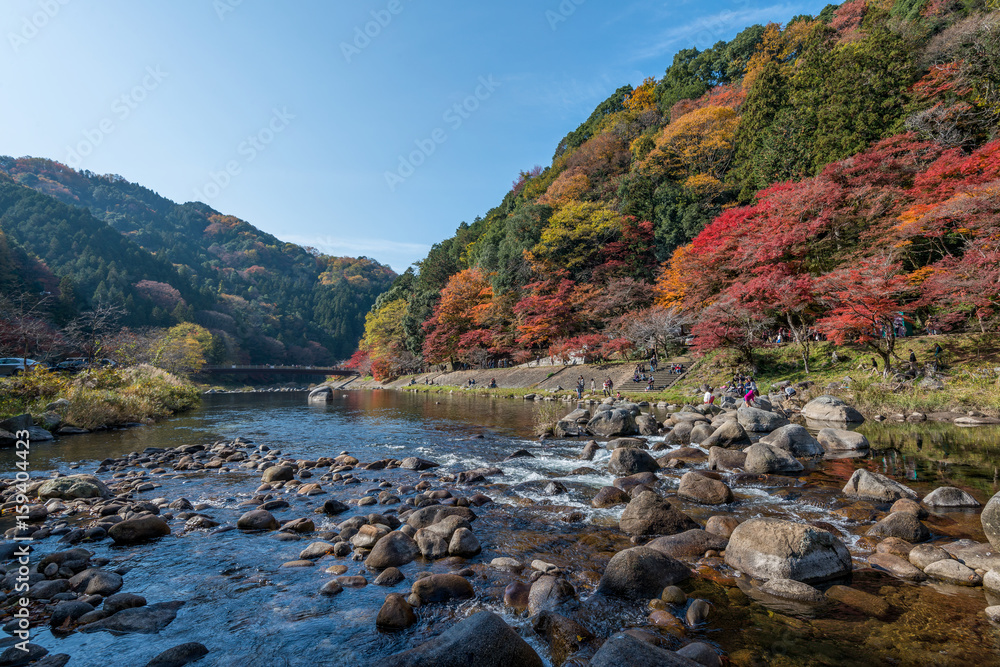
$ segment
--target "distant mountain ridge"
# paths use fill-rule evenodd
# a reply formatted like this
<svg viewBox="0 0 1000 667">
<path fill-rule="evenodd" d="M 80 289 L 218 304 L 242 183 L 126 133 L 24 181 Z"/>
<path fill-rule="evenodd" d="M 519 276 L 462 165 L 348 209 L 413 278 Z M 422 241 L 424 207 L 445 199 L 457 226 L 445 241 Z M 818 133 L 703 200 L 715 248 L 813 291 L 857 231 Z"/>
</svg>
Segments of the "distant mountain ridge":
<svg viewBox="0 0 1000 667">
<path fill-rule="evenodd" d="M 169 326 L 185 320 L 203 325 L 224 341 L 224 361 L 322 363 L 349 356 L 363 333 L 365 313 L 396 276 L 390 268 L 369 258 L 331 257 L 276 238 L 241 219 L 221 213 L 202 203 L 178 204 L 122 177 L 75 170 L 49 159 L 0 157 L 0 227 L 8 247 L 34 257 L 55 280 L 59 291 L 73 291 L 72 301 L 77 309 L 86 309 L 100 302 L 126 305 L 128 326 Z"/>
</svg>

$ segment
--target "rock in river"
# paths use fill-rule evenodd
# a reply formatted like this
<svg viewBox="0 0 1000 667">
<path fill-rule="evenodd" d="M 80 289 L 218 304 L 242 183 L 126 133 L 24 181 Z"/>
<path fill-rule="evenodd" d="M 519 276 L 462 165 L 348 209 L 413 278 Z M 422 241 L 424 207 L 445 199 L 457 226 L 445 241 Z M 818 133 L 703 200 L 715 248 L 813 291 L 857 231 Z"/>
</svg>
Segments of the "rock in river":
<svg viewBox="0 0 1000 667">
<path fill-rule="evenodd" d="M 849 496 L 877 502 L 893 502 L 901 498 L 916 498 L 917 494 L 911 489 L 879 473 L 869 471 L 865 469 L 857 469 L 843 488 L 843 493 Z"/>
<path fill-rule="evenodd" d="M 820 442 L 809 433 L 803 426 L 796 424 L 788 424 L 761 438 L 759 442 L 773 446 L 790 452 L 794 455 L 804 457 L 822 455 L 824 450 Z"/>
<path fill-rule="evenodd" d="M 618 552 L 609 562 L 597 588 L 598 593 L 611 596 L 638 599 L 657 597 L 665 587 L 674 585 L 689 578 L 691 573 L 687 566 L 662 552 L 647 546 L 640 546 Z"/>
<path fill-rule="evenodd" d="M 704 667 L 699 663 L 671 651 L 655 646 L 626 633 L 622 633 L 612 637 L 605 642 L 594 656 L 589 663 L 589 667 L 621 667 L 630 666 L 655 667 Z"/>
<path fill-rule="evenodd" d="M 733 492 L 721 481 L 707 477 L 697 472 L 689 472 L 682 475 L 677 492 L 678 496 L 684 499 L 703 504 L 717 505 L 731 503 L 733 499 Z"/>
<path fill-rule="evenodd" d="M 771 445 L 758 443 L 753 445 L 746 450 L 746 459 L 743 466 L 745 471 L 749 473 L 766 474 L 781 472 L 795 472 L 803 470 L 803 465 L 789 452 Z"/>
<path fill-rule="evenodd" d="M 44 482 L 38 489 L 38 495 L 40 499 L 57 498 L 67 500 L 81 498 L 105 498 L 111 495 L 106 485 L 93 475 L 81 474 L 61 477 Z"/>
<path fill-rule="evenodd" d="M 801 413 L 806 419 L 820 421 L 844 423 L 864 423 L 864 417 L 855 409 L 836 397 L 825 395 L 812 400 L 804 406 Z"/>
<path fill-rule="evenodd" d="M 773 518 L 754 518 L 741 523 L 733 532 L 726 550 L 725 560 L 728 565 L 758 579 L 786 578 L 806 583 L 818 582 L 845 576 L 852 572 L 852 564 L 850 554 L 844 544 L 829 532 L 810 526 Z"/>
<path fill-rule="evenodd" d="M 132 544 L 164 536 L 170 535 L 171 531 L 167 523 L 157 516 L 151 515 L 144 515 L 132 519 L 128 519 L 115 524 L 109 529 L 109 534 L 116 544 Z"/>
<path fill-rule="evenodd" d="M 587 423 L 587 431 L 595 436 L 610 437 L 627 436 L 636 434 L 638 430 L 634 417 L 630 410 L 620 409 L 602 410 Z"/>
<path fill-rule="evenodd" d="M 644 472 L 654 472 L 660 469 L 660 466 L 654 458 L 641 449 L 629 448 L 618 448 L 613 451 L 609 463 L 609 472 L 616 475 L 631 475 Z"/>
<path fill-rule="evenodd" d="M 864 435 L 856 432 L 842 429 L 830 428 L 825 428 L 820 430 L 817 436 L 818 441 L 822 446 L 825 451 L 835 452 L 852 451 L 864 451 L 870 449 L 870 443 Z"/>
<path fill-rule="evenodd" d="M 437 637 L 413 649 L 396 654 L 376 663 L 380 667 L 542 667 L 543 662 L 536 652 L 497 614 L 487 611 L 482 611 L 458 623 Z"/>
<path fill-rule="evenodd" d="M 979 507 L 980 503 L 970 494 L 962 490 L 955 487 L 941 487 L 936 489 L 923 498 L 923 504 L 934 507 L 949 508 Z"/>
<path fill-rule="evenodd" d="M 930 538 L 930 532 L 914 513 L 897 511 L 890 514 L 870 528 L 866 534 L 873 537 L 895 537 L 911 543 L 924 542 Z"/>
<path fill-rule="evenodd" d="M 637 536 L 646 535 L 671 535 L 688 530 L 700 527 L 690 517 L 675 508 L 666 500 L 651 491 L 643 491 L 631 500 L 620 517 L 619 524 L 622 531 L 629 535 Z"/>
<path fill-rule="evenodd" d="M 277 529 L 279 524 L 274 516 L 266 510 L 252 510 L 242 515 L 237 522 L 237 528 L 244 530 L 273 530 Z"/>
<path fill-rule="evenodd" d="M 209 653 L 208 649 L 203 645 L 197 642 L 191 642 L 175 646 L 159 654 L 148 663 L 144 667 L 180 667 L 196 661 Z"/>
<path fill-rule="evenodd" d="M 474 590 L 470 582 L 463 577 L 453 574 L 433 574 L 417 580 L 412 586 L 411 593 L 417 597 L 421 604 L 444 602 L 455 599 L 468 599 L 474 597 Z"/>
<path fill-rule="evenodd" d="M 412 607 L 402 595 L 393 593 L 388 595 L 377 616 L 376 625 L 379 629 L 392 631 L 405 629 L 416 623 L 417 619 Z"/>
<path fill-rule="evenodd" d="M 420 550 L 416 542 L 408 535 L 399 531 L 393 531 L 378 540 L 364 563 L 369 570 L 377 571 L 390 567 L 399 567 L 410 562 L 420 554 Z"/>
<path fill-rule="evenodd" d="M 659 537 L 644 545 L 674 558 L 695 559 L 701 558 L 708 550 L 721 551 L 728 546 L 728 538 L 698 529 L 693 529 L 675 535 Z"/>
<path fill-rule="evenodd" d="M 172 622 L 176 616 L 177 610 L 185 603 L 180 601 L 159 603 L 141 607 L 125 609 L 106 618 L 80 627 L 81 632 L 109 631 L 113 633 L 131 633 L 152 634 L 160 631 Z"/>
<path fill-rule="evenodd" d="M 775 413 L 751 407 L 737 409 L 737 417 L 740 425 L 748 432 L 771 432 L 790 423 L 787 419 Z"/>
</svg>

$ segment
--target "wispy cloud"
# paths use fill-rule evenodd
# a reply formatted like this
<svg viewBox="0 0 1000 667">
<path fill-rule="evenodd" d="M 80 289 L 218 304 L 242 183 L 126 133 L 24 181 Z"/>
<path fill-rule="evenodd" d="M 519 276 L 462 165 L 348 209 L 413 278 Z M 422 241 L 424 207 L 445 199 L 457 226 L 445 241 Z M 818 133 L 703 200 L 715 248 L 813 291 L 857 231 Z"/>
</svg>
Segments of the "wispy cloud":
<svg viewBox="0 0 1000 667">
<path fill-rule="evenodd" d="M 331 255 L 368 256 L 391 265 L 397 271 L 426 256 L 430 249 L 431 245 L 367 238 L 349 238 L 319 235 L 315 236 L 287 235 L 283 237 L 287 241 L 308 247 L 314 247 L 323 252 Z"/>
<path fill-rule="evenodd" d="M 803 12 L 805 8 L 800 3 L 785 3 L 762 7 L 745 7 L 723 11 L 710 15 L 701 17 L 684 24 L 667 29 L 655 43 L 646 45 L 638 49 L 632 56 L 633 61 L 657 58 L 675 53 L 678 49 L 694 46 L 702 50 L 712 47 L 715 43 L 728 37 L 734 32 L 754 24 L 784 19 Z"/>
</svg>

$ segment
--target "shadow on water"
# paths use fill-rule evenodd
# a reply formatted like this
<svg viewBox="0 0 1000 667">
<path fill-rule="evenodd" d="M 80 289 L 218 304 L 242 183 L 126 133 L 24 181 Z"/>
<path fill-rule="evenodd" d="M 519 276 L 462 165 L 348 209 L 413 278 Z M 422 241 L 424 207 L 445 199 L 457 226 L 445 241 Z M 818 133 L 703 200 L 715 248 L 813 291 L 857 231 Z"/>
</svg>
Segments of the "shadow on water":
<svg viewBox="0 0 1000 667">
<path fill-rule="evenodd" d="M 611 483 L 605 449 L 590 462 L 578 460 L 583 441 L 536 441 L 533 436 L 539 423 L 552 421 L 569 409 L 563 404 L 486 399 L 460 393 L 427 395 L 388 391 L 335 392 L 331 405 L 307 406 L 302 395 L 260 394 L 208 396 L 200 409 L 152 427 L 96 433 L 33 446 L 31 455 L 32 473 L 92 471 L 100 460 L 149 447 L 167 447 L 243 437 L 297 458 L 312 459 L 348 451 L 363 461 L 420 455 L 443 464 L 438 472 L 450 473 L 485 465 L 501 467 L 504 474 L 460 492 L 484 492 L 497 502 L 476 510 L 480 517 L 473 526 L 484 552 L 471 560 L 477 599 L 457 605 L 434 605 L 418 608 L 419 624 L 399 634 L 377 632 L 374 620 L 387 592 L 407 593 L 417 572 L 450 572 L 463 564 L 417 561 L 401 568 L 407 580 L 388 589 L 372 585 L 327 598 L 316 594 L 331 564 L 345 565 L 347 575 L 366 574 L 362 562 L 326 557 L 313 568 L 282 569 L 310 540 L 282 542 L 273 534 L 183 532 L 175 523 L 174 536 L 150 545 L 121 548 L 102 542 L 86 547 L 113 561 L 110 567 L 129 567 L 123 590 L 144 595 L 150 602 L 185 600 L 176 620 L 156 635 L 72 634 L 62 639 L 40 630 L 37 641 L 53 652 L 71 653 L 73 665 L 141 665 L 167 647 L 196 640 L 210 647 L 209 665 L 363 665 L 439 634 L 458 618 L 485 607 L 503 614 L 546 657 L 548 648 L 531 631 L 530 622 L 503 607 L 504 586 L 520 577 L 482 566 L 497 556 L 512 556 L 525 563 L 537 558 L 565 568 L 581 597 L 582 620 L 600 637 L 627 626 L 650 628 L 644 602 L 602 606 L 591 597 L 609 559 L 631 543 L 616 527 L 622 508 L 593 509 L 589 501 L 600 487 Z M 754 601 L 738 588 L 698 577 L 684 584 L 685 591 L 713 603 L 708 625 L 686 631 L 688 636 L 723 648 L 732 665 L 997 664 L 997 637 L 980 612 L 986 605 L 981 589 L 950 590 L 930 585 L 911 585 L 868 570 L 856 576 L 854 585 L 889 600 L 895 614 L 883 623 L 841 606 L 810 614 Z M 818 462 L 792 487 L 765 481 L 732 484 L 738 502 L 719 508 L 680 503 L 700 523 L 714 514 L 732 514 L 741 519 L 762 515 L 822 523 L 837 532 L 862 561 L 865 553 L 859 535 L 868 528 L 834 512 L 846 504 L 839 490 L 857 467 L 864 466 L 894 475 L 922 493 L 946 483 L 968 489 L 983 502 L 995 491 L 1000 430 L 965 430 L 938 425 L 865 425 L 862 429 L 875 448 L 866 458 Z M 207 515 L 232 526 L 259 483 L 259 472 L 235 470 L 159 477 L 160 488 L 143 495 L 208 503 Z M 363 483 L 347 487 L 323 481 L 327 494 L 308 498 L 285 494 L 292 507 L 274 512 L 280 521 L 308 515 L 322 531 L 334 524 L 314 511 L 330 496 L 345 500 L 378 492 L 378 483 L 413 484 L 414 474 L 398 470 L 356 471 Z M 935 534 L 982 539 L 977 516 L 951 513 L 927 520 Z M 670 494 L 684 470 L 665 472 L 658 490 Z M 388 509 L 356 506 L 336 520 Z M 0 452 L 0 471 L 13 470 L 13 452 Z M 534 456 L 503 462 L 508 454 L 523 447 Z M 60 548 L 50 539 L 37 546 L 41 554 Z M 546 491 L 548 481 L 560 481 L 564 490 Z"/>
</svg>

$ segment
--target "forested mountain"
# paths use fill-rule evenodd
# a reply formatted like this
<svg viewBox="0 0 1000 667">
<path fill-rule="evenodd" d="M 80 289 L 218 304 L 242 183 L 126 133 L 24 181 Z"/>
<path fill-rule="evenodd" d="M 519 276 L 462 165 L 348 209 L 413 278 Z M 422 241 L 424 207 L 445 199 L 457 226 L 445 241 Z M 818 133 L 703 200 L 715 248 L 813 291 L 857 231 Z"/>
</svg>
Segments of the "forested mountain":
<svg viewBox="0 0 1000 667">
<path fill-rule="evenodd" d="M 43 290 L 54 293 L 63 305 L 62 317 L 103 304 L 120 304 L 127 310 L 123 325 L 164 327 L 191 321 L 212 331 L 216 361 L 326 363 L 351 354 L 363 332 L 365 313 L 396 275 L 387 267 L 367 258 L 332 257 L 280 240 L 235 217 L 224 215 L 201 203 L 177 204 L 118 176 L 78 172 L 49 159 L 0 157 L 0 228 L 16 248 L 37 258 L 52 278 Z"/>
<path fill-rule="evenodd" d="M 579 350 L 605 357 L 649 346 L 656 331 L 690 322 L 702 348 L 732 347 L 751 362 L 753 347 L 780 328 L 799 341 L 817 330 L 846 341 L 867 342 L 889 357 L 899 318 L 918 328 L 995 330 L 1000 299 L 1000 230 L 997 226 L 1000 148 L 1000 14 L 983 0 L 854 0 L 781 25 L 752 26 L 708 50 L 680 50 L 662 77 L 619 89 L 558 144 L 551 165 L 522 172 L 501 204 L 434 247 L 416 269 L 401 275 L 368 316 L 365 336 L 355 362 L 370 363 L 379 376 L 392 376 L 428 363 L 513 359 Z"/>
</svg>

